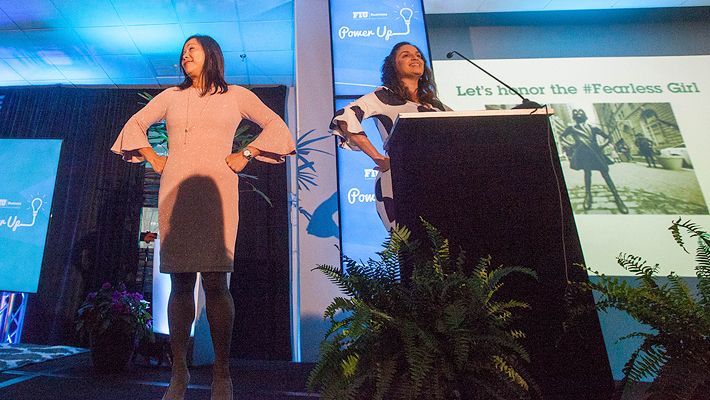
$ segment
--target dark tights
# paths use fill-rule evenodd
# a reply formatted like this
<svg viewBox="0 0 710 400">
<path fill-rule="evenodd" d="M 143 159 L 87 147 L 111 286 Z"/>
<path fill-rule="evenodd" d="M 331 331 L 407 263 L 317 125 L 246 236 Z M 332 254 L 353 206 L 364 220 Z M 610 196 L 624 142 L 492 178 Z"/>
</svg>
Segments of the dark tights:
<svg viewBox="0 0 710 400">
<path fill-rule="evenodd" d="M 600 171 L 600 172 L 606 183 L 609 189 L 613 195 L 618 208 L 621 213 L 626 214 L 629 212 L 623 201 L 619 195 L 615 186 L 610 176 L 608 171 Z M 585 208 L 587 209 L 591 208 L 592 201 L 591 186 L 592 170 L 584 170 L 585 192 Z"/>
<path fill-rule="evenodd" d="M 217 272 L 201 273 L 208 321 L 215 354 L 215 358 L 213 366 L 213 384 L 212 399 L 231 399 L 231 384 L 229 370 L 229 358 L 234 316 L 234 305 L 232 297 L 227 285 L 227 273 Z M 189 375 L 187 365 L 187 350 L 191 325 L 195 316 L 194 289 L 196 281 L 196 273 L 172 273 L 171 278 L 171 292 L 168 305 L 168 316 L 170 332 L 170 343 L 173 356 L 172 374 L 170 386 L 164 397 L 164 400 L 182 399 L 189 380 Z"/>
</svg>

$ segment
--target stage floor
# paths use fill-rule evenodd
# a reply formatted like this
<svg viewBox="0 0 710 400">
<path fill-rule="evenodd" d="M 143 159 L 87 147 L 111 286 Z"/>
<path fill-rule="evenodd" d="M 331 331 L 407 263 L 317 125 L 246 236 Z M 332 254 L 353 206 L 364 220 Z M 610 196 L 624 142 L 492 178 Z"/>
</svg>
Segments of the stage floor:
<svg viewBox="0 0 710 400">
<path fill-rule="evenodd" d="M 93 372 L 89 352 L 77 355 L 25 366 L 17 369 L 0 372 L 0 399 L 15 400 L 57 399 L 62 400 L 87 399 L 116 400 L 156 400 L 160 399 L 169 381 L 170 371 L 165 367 L 155 367 L 132 365 L 129 371 L 121 374 L 98 374 Z M 318 399 L 319 395 L 306 391 L 306 383 L 308 374 L 313 365 L 286 362 L 233 360 L 231 365 L 234 387 L 234 400 L 265 400 Z M 191 384 L 186 395 L 187 400 L 210 399 L 211 372 L 209 367 L 193 367 L 191 371 Z"/>
</svg>

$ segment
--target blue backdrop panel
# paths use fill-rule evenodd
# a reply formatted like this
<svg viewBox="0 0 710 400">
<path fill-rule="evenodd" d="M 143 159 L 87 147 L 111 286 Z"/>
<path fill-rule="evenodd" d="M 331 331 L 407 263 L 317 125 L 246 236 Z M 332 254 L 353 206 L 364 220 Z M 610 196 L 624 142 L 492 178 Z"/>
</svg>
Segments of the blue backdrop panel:
<svg viewBox="0 0 710 400">
<path fill-rule="evenodd" d="M 0 291 L 21 292 L 36 292 L 44 251 L 62 140 L 26 139 L 0 139 L 0 168 L 2 168 L 2 181 L 0 187 L 0 256 Z"/>
<path fill-rule="evenodd" d="M 378 171 L 374 171 L 375 163 L 367 156 L 363 152 L 338 149 L 338 181 L 340 201 L 341 241 L 343 254 L 351 258 L 364 261 L 375 256 L 375 252 L 380 251 L 382 242 L 386 239 L 387 233 L 377 213 L 375 199 L 375 181 Z M 364 120 L 363 127 L 368 137 L 376 148 L 382 149 L 382 140 L 373 120 Z M 348 104 L 349 100 L 336 100 L 336 108 L 341 108 Z"/>
<path fill-rule="evenodd" d="M 368 0 L 364 1 L 330 0 L 332 52 L 333 56 L 335 108 L 340 109 L 349 103 L 353 98 L 370 92 L 381 85 L 381 64 L 396 43 L 406 41 L 418 46 L 426 59 L 430 60 L 423 10 L 422 0 Z M 375 194 L 375 181 L 378 171 L 374 171 L 375 163 L 362 152 L 338 149 L 338 166 L 341 242 L 342 253 L 354 259 L 365 261 L 379 251 L 387 233 L 376 211 Z M 373 145 L 383 153 L 381 137 L 372 120 L 365 120 L 363 127 Z"/>
<path fill-rule="evenodd" d="M 330 0 L 331 18 L 331 32 L 334 75 L 335 96 L 366 94 L 380 84 L 380 68 L 383 60 L 390 52 L 394 44 L 405 40 L 419 47 L 426 59 L 430 61 L 422 2 L 418 0 L 368 0 L 362 1 Z"/>
</svg>

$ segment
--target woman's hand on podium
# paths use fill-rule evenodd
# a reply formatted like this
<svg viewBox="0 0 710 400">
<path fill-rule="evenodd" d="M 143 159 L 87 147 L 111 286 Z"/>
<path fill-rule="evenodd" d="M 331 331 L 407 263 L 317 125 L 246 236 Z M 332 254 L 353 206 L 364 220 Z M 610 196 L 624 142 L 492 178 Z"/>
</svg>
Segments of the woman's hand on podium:
<svg viewBox="0 0 710 400">
<path fill-rule="evenodd" d="M 387 172 L 390 168 L 390 158 L 387 156 L 381 156 L 379 157 L 373 158 L 373 160 L 377 165 L 376 169 L 380 171 L 380 173 Z"/>
</svg>

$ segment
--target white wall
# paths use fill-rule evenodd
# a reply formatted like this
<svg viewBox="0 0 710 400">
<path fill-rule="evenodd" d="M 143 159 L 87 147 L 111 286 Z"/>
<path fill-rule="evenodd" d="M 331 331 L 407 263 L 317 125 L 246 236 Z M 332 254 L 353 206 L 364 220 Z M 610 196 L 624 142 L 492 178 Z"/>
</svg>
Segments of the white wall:
<svg viewBox="0 0 710 400">
<path fill-rule="evenodd" d="M 333 114 L 332 73 L 328 0 L 294 0 L 296 78 L 296 119 L 297 139 L 307 134 L 309 138 L 326 137 L 305 147 L 326 152 L 310 151 L 297 161 L 299 167 L 303 168 L 306 161 L 312 163 L 316 176 L 316 185 L 293 187 L 292 218 L 294 225 L 292 247 L 292 317 L 293 361 L 313 362 L 317 360 L 320 342 L 328 327 L 321 316 L 334 297 L 340 295 L 339 289 L 326 280 L 324 274 L 311 270 L 320 264 L 339 265 L 338 236 L 326 235 L 316 224 L 325 221 L 338 225 L 337 207 L 332 207 L 332 197 L 337 191 L 337 171 L 335 155 L 335 140 L 328 132 L 328 126 Z"/>
</svg>

